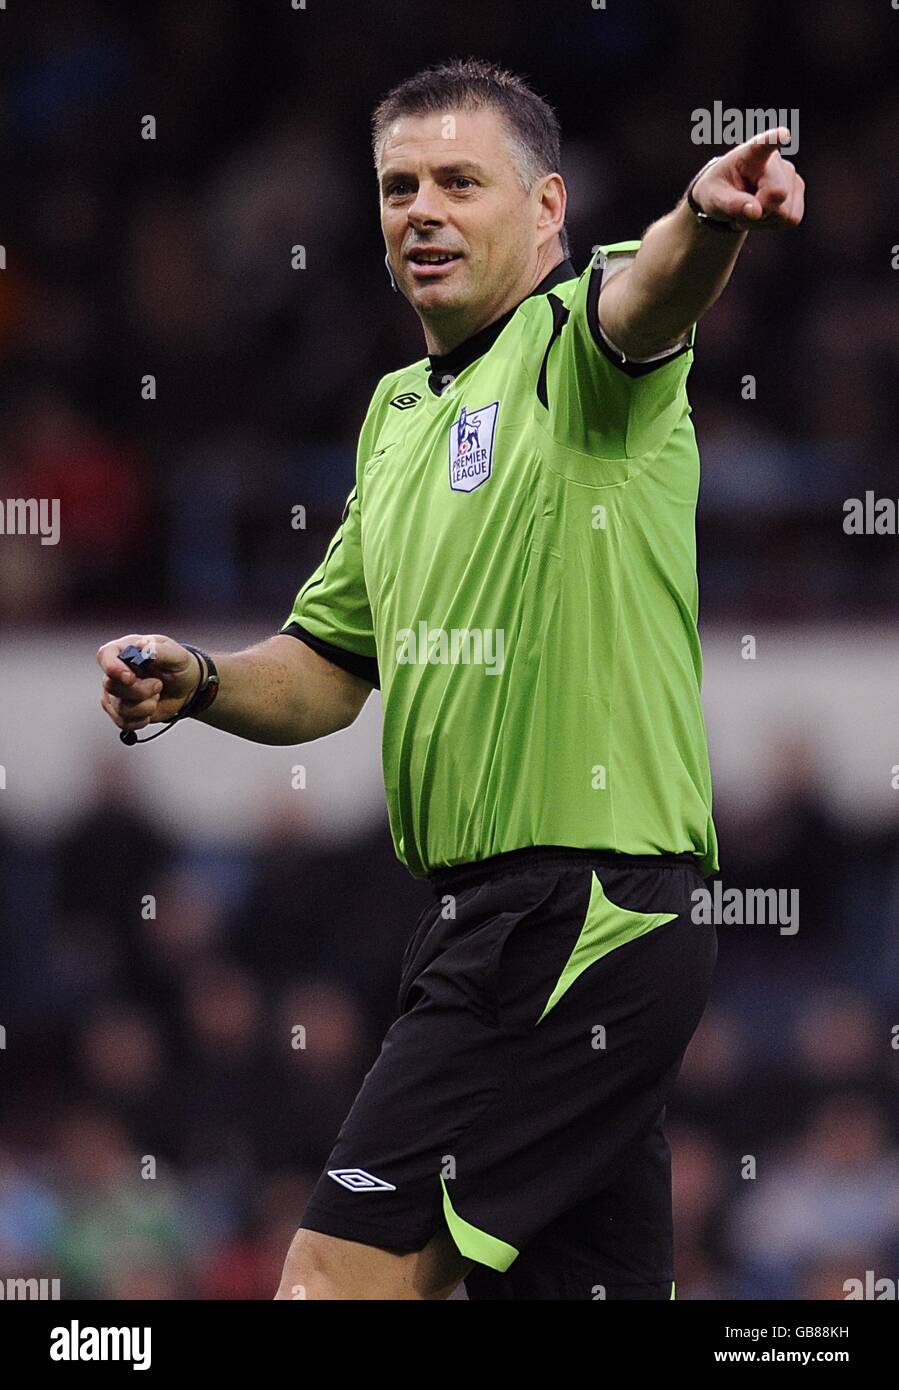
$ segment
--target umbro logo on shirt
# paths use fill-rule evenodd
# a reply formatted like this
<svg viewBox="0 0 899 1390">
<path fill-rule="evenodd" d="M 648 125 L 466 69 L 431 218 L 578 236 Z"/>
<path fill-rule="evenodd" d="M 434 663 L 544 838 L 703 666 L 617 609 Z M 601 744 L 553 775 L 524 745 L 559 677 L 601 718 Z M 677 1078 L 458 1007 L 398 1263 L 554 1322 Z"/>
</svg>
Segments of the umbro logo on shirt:
<svg viewBox="0 0 899 1390">
<path fill-rule="evenodd" d="M 409 391 L 398 395 L 391 399 L 390 405 L 400 410 L 408 409 L 414 406 L 421 398 L 419 394 L 413 391 Z"/>
<path fill-rule="evenodd" d="M 348 1168 L 346 1169 L 328 1170 L 328 1176 L 351 1191 L 375 1191 L 396 1190 L 395 1186 L 384 1181 L 359 1168 Z"/>
<path fill-rule="evenodd" d="M 470 493 L 491 477 L 493 447 L 499 401 L 470 411 L 463 403 L 459 417 L 450 425 L 449 452 L 450 485 L 452 490 Z"/>
</svg>

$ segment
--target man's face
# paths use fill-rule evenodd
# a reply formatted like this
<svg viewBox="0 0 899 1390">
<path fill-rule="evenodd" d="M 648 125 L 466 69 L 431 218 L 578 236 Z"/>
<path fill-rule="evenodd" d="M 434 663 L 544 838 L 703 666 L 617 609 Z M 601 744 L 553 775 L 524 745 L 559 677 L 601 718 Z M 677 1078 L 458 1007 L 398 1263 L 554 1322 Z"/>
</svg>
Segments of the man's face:
<svg viewBox="0 0 899 1390">
<path fill-rule="evenodd" d="M 379 172 L 382 229 L 391 266 L 399 287 L 428 325 L 487 322 L 494 311 L 501 311 L 532 273 L 551 235 L 540 224 L 544 219 L 539 182 L 529 194 L 522 186 L 503 119 L 495 109 L 400 117 L 389 129 L 382 148 Z M 436 252 L 450 257 L 442 263 L 433 263 Z M 518 297 L 531 292 L 529 282 Z"/>
</svg>

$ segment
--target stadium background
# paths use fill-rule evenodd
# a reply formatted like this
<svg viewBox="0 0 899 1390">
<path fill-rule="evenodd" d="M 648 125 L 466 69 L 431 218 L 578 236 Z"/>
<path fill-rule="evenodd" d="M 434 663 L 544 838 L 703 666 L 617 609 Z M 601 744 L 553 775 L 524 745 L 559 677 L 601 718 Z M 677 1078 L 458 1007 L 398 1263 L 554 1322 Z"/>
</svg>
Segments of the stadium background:
<svg viewBox="0 0 899 1390">
<path fill-rule="evenodd" d="M 525 72 L 561 111 L 574 261 L 583 266 L 594 243 L 631 236 L 670 206 L 711 151 L 690 143 L 694 108 L 799 108 L 799 166 L 808 183 L 809 214 L 797 235 L 751 238 L 731 289 L 700 330 L 691 393 L 705 468 L 699 531 L 706 693 L 725 884 L 799 890 L 800 928 L 723 927 L 715 998 L 688 1055 L 668 1121 L 674 1149 L 679 1296 L 842 1298 L 845 1278 L 899 1274 L 899 1069 L 892 1031 L 899 1019 L 899 819 L 895 808 L 898 538 L 845 536 L 842 503 L 869 490 L 896 498 L 898 319 L 892 248 L 899 239 L 897 40 L 899 17 L 888 5 L 626 0 L 435 6 L 164 0 L 150 7 L 48 0 L 0 13 L 1 239 L 8 260 L 0 278 L 0 494 L 61 498 L 62 542 L 0 537 L 3 700 L 0 884 L 0 1276 L 61 1275 L 64 1296 L 269 1298 L 310 1185 L 391 1017 L 401 951 L 427 892 L 394 862 L 378 786 L 377 696 L 354 728 L 310 749 L 260 749 L 200 728 L 177 728 L 148 750 L 124 749 L 99 711 L 95 647 L 133 627 L 233 647 L 277 630 L 335 526 L 352 477 L 354 438 L 378 375 L 423 353 L 417 321 L 387 287 L 368 149 L 368 111 L 389 85 L 430 61 L 475 52 Z M 142 115 L 156 116 L 157 140 L 140 139 Z M 143 374 L 156 375 L 157 400 L 141 399 Z M 744 375 L 757 378 L 757 399 L 742 399 Z M 295 244 L 305 246 L 306 269 L 290 266 Z"/>
</svg>

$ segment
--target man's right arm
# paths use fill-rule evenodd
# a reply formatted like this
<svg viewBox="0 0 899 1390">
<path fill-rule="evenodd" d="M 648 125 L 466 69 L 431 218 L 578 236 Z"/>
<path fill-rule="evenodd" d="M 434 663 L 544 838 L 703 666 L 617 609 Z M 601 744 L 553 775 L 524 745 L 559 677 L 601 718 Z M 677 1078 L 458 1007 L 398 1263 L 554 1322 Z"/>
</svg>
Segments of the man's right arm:
<svg viewBox="0 0 899 1390">
<path fill-rule="evenodd" d="M 212 654 L 220 676 L 219 692 L 211 706 L 197 717 L 198 721 L 259 743 L 285 745 L 308 742 L 348 726 L 357 717 L 373 687 L 368 681 L 331 663 L 293 636 L 278 634 L 240 653 Z M 96 657 L 105 675 L 101 705 L 121 730 L 136 730 L 172 718 L 192 695 L 201 674 L 196 656 L 171 639 L 157 634 L 129 635 L 100 647 Z M 118 653 L 129 645 L 154 648 L 156 659 L 140 678 L 119 659 Z"/>
<path fill-rule="evenodd" d="M 378 684 L 377 646 L 364 570 L 361 525 L 364 462 L 375 452 L 380 412 L 390 392 L 392 377 L 385 377 L 378 386 L 359 436 L 355 485 L 348 496 L 339 526 L 316 570 L 302 586 L 281 632 L 246 650 L 229 654 L 211 653 L 220 677 L 218 692 L 209 707 L 195 716 L 199 722 L 262 744 L 287 745 L 307 742 L 344 728 L 356 719 L 372 689 Z M 101 706 L 120 729 L 133 731 L 173 718 L 197 689 L 201 676 L 199 659 L 182 645 L 163 635 L 128 635 L 102 646 L 96 656 L 105 676 Z M 143 668 L 139 678 L 117 655 L 128 645 L 153 648 L 157 659 Z"/>
</svg>

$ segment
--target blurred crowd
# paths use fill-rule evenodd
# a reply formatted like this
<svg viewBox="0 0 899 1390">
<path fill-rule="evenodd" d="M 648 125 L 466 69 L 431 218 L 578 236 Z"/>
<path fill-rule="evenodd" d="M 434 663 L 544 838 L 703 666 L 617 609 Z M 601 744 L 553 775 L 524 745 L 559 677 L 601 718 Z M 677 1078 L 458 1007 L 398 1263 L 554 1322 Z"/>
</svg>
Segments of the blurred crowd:
<svg viewBox="0 0 899 1390">
<path fill-rule="evenodd" d="M 120 810 L 94 809 L 55 848 L 0 844 L 5 932 L 1 984 L 6 1032 L 0 1112 L 0 1276 L 60 1277 L 64 1297 L 268 1298 L 276 1286 L 284 1254 L 341 1123 L 394 1015 L 402 950 L 431 891 L 398 866 L 385 827 L 339 847 L 272 827 L 263 843 L 226 856 L 212 850 L 187 855 L 155 826 Z M 787 776 L 764 813 L 718 810 L 728 887 L 796 887 L 800 929 L 785 935 L 775 925 L 721 926 L 719 963 L 712 1003 L 689 1050 L 668 1117 L 674 1160 L 679 1297 L 842 1299 L 846 1279 L 899 1274 L 899 834 L 863 835 L 824 811 L 819 789 Z"/>
<path fill-rule="evenodd" d="M 362 841 L 336 849 L 273 826 L 263 845 L 224 859 L 211 851 L 188 859 L 150 823 L 117 811 L 98 808 L 50 852 L 3 844 L 5 942 L 1 975 L 6 1035 L 0 1121 L 0 1277 L 37 1271 L 62 1278 L 63 1297 L 268 1297 L 309 1192 L 393 1014 L 404 942 L 430 893 L 396 862 L 385 827 Z"/>
<path fill-rule="evenodd" d="M 890 612 L 899 593 L 894 537 L 845 537 L 841 502 L 868 489 L 894 497 L 899 329 L 891 255 L 899 220 L 899 184 L 894 177 L 899 19 L 885 5 L 763 1 L 722 9 L 717 0 L 632 0 L 597 10 L 586 0 L 372 6 L 163 0 L 151 6 L 48 0 L 3 13 L 0 88 L 3 270 L 0 274 L 0 496 L 60 498 L 63 539 L 57 548 L 7 536 L 0 547 L 0 620 L 5 626 L 102 619 L 113 632 L 164 612 L 252 615 L 278 627 L 336 524 L 352 479 L 355 436 L 377 377 L 425 352 L 415 317 L 387 288 L 368 140 L 369 108 L 388 87 L 426 62 L 475 51 L 528 74 L 562 114 L 574 262 L 582 268 L 596 243 L 630 237 L 671 206 L 712 150 L 691 144 L 691 112 L 705 106 L 797 108 L 809 217 L 793 238 L 754 237 L 725 298 L 699 330 L 691 393 L 705 469 L 700 526 L 702 612 L 718 620 L 834 618 Z M 396 864 L 385 829 L 341 846 L 271 831 L 241 852 L 188 853 L 159 826 L 112 808 L 90 811 L 62 841 L 38 845 L 1 835 L 3 1088 L 0 1094 L 0 1276 L 62 1275 L 64 1296 L 269 1298 L 307 1195 L 392 1015 L 403 946 L 429 894 Z M 669 1119 L 675 1157 L 679 1297 L 842 1297 L 846 1278 L 899 1274 L 899 1050 L 899 837 L 839 822 L 821 788 L 788 774 L 763 814 L 717 808 L 727 884 L 800 888 L 801 927 L 795 938 L 764 927 L 723 927 L 715 1000 L 690 1050 Z M 145 116 L 156 118 L 156 140 L 140 138 Z"/>
<path fill-rule="evenodd" d="M 899 218 L 899 185 L 890 177 L 899 104 L 894 78 L 899 40 L 889 6 L 762 0 L 722 13 L 717 0 L 635 0 L 596 9 L 586 0 L 504 0 L 485 8 L 469 0 L 424 12 L 411 0 L 379 6 L 168 0 L 145 8 L 92 0 L 51 0 L 4 14 L 0 69 L 6 270 L 0 274 L 0 359 L 6 404 L 0 417 L 0 493 L 61 499 L 63 540 L 56 550 L 7 541 L 0 552 L 0 617 L 9 622 L 80 612 L 137 611 L 148 604 L 267 612 L 279 622 L 333 529 L 352 480 L 355 435 L 378 377 L 425 354 L 419 326 L 408 306 L 387 287 L 367 126 L 372 103 L 393 83 L 429 61 L 474 50 L 526 73 L 560 109 L 574 261 L 582 268 L 596 243 L 632 237 L 671 206 L 712 149 L 692 143 L 695 110 L 714 108 L 797 110 L 798 163 L 808 183 L 808 218 L 797 235 L 752 237 L 728 294 L 700 329 L 691 391 L 706 470 L 700 528 L 704 613 L 802 617 L 844 608 L 887 609 L 899 591 L 891 539 L 844 536 L 842 502 L 869 489 L 892 496 L 899 330 L 893 250 Z M 306 528 L 293 529 L 293 506 L 306 507 Z"/>
</svg>

